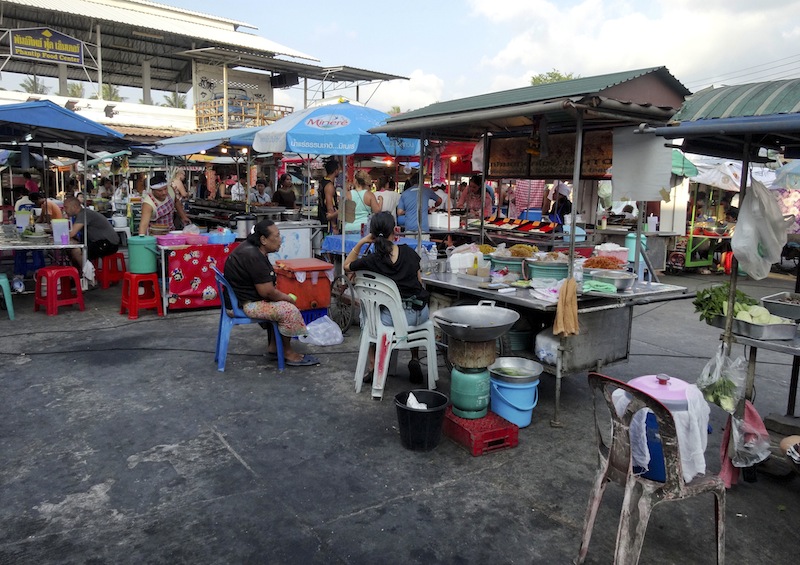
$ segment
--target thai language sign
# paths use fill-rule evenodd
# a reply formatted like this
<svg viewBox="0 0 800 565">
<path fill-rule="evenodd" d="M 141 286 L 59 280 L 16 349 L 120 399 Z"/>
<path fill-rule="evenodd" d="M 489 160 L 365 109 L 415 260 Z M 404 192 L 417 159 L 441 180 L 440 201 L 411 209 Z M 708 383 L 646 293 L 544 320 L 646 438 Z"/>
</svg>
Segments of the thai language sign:
<svg viewBox="0 0 800 565">
<path fill-rule="evenodd" d="M 567 179 L 573 177 L 575 145 L 576 138 L 574 133 L 550 134 L 547 141 L 547 153 L 539 156 L 530 150 L 529 139 L 525 137 L 507 138 L 491 138 L 489 149 L 489 178 L 526 178 L 550 180 L 555 179 Z M 612 163 L 612 135 L 610 131 L 585 132 L 584 137 L 581 171 L 581 178 L 594 179 L 610 178 L 609 169 Z"/>
<path fill-rule="evenodd" d="M 43 62 L 61 63 L 70 65 L 83 66 L 84 62 L 83 51 L 83 42 L 77 39 L 47 28 L 29 28 L 23 29 L 10 30 L 10 42 L 11 56 Z"/>
</svg>

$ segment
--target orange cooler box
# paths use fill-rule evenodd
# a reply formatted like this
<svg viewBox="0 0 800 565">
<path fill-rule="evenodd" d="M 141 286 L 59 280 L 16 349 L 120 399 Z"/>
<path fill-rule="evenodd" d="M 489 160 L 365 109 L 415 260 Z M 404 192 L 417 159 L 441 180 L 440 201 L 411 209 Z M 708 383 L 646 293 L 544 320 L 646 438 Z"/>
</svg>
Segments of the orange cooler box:
<svg viewBox="0 0 800 565">
<path fill-rule="evenodd" d="M 277 278 L 277 288 L 284 293 L 297 295 L 296 305 L 301 310 L 326 308 L 330 305 L 331 283 L 333 276 L 334 265 L 318 259 L 311 258 L 309 259 L 288 259 L 276 261 L 274 265 Z"/>
</svg>

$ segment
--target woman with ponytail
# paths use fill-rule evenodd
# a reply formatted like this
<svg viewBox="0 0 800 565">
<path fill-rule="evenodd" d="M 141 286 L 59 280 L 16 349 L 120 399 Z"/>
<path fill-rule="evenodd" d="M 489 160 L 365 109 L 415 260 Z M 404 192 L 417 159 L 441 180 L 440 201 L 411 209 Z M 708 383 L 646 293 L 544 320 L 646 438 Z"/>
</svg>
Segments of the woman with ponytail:
<svg viewBox="0 0 800 565">
<path fill-rule="evenodd" d="M 385 276 L 393 280 L 397 285 L 408 324 L 414 326 L 424 323 L 429 317 L 428 305 L 430 294 L 423 286 L 420 265 L 420 257 L 410 246 L 394 244 L 394 217 L 388 212 L 379 212 L 372 217 L 369 226 L 370 232 L 358 241 L 345 260 L 344 267 L 346 272 L 371 271 Z M 416 384 L 424 381 L 419 359 L 419 349 L 415 348 L 411 350 L 412 358 L 408 365 L 411 382 Z M 365 382 L 370 382 L 374 364 L 374 347 L 370 351 L 368 366 L 365 376 Z M 387 325 L 394 325 L 387 309 L 381 316 L 382 322 Z M 363 248 L 372 245 L 372 251 L 360 258 Z"/>
</svg>

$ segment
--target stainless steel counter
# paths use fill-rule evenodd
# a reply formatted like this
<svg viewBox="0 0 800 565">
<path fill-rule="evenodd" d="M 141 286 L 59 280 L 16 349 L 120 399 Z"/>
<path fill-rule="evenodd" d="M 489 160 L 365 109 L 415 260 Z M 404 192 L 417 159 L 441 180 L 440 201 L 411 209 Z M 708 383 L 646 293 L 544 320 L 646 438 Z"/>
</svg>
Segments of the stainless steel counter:
<svg viewBox="0 0 800 565">
<path fill-rule="evenodd" d="M 589 370 L 598 370 L 607 365 L 627 361 L 629 356 L 633 309 L 635 305 L 692 297 L 683 286 L 653 283 L 637 283 L 631 291 L 612 294 L 591 292 L 579 296 L 578 311 L 580 335 L 561 337 L 555 365 L 545 365 L 545 370 L 556 377 L 555 409 L 551 425 L 562 426 L 559 418 L 561 379 L 566 375 Z M 497 304 L 521 311 L 530 319 L 535 320 L 540 328 L 552 326 L 556 312 L 556 304 L 533 297 L 529 289 L 515 288 L 513 292 L 500 293 L 496 290 L 479 288 L 475 282 L 459 277 L 453 273 L 433 273 L 422 276 L 428 290 L 438 289 L 457 298 L 494 300 Z"/>
</svg>

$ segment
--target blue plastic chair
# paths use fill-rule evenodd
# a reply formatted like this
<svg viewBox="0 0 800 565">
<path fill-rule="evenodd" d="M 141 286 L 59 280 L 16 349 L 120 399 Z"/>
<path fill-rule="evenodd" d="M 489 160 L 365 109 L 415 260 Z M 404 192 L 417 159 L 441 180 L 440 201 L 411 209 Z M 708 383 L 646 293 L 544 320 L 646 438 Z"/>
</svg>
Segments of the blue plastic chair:
<svg viewBox="0 0 800 565">
<path fill-rule="evenodd" d="M 241 308 L 230 284 L 216 266 L 210 265 L 214 272 L 221 304 L 221 312 L 215 354 L 215 360 L 218 365 L 218 371 L 224 372 L 231 331 L 235 325 L 260 323 L 265 321 L 248 317 Z M 285 364 L 283 343 L 278 328 L 278 323 L 273 321 L 272 325 L 274 338 L 276 342 L 278 366 L 280 372 L 285 369 Z M 226 292 L 230 301 L 232 314 L 229 314 L 225 304 L 225 296 Z"/>
</svg>

